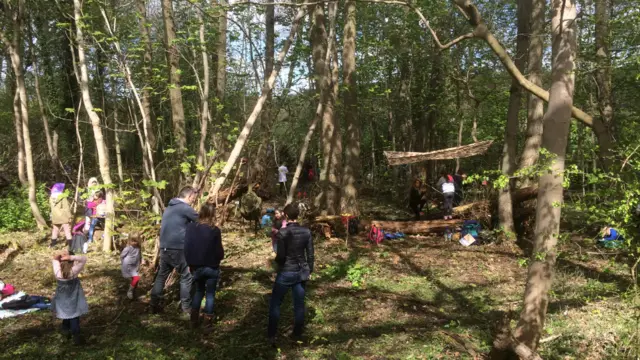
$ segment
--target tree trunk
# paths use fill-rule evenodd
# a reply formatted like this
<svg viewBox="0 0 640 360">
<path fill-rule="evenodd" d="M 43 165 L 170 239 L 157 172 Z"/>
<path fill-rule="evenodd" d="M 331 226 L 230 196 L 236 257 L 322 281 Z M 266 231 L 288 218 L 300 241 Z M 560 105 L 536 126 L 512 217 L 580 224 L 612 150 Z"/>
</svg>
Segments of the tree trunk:
<svg viewBox="0 0 640 360">
<path fill-rule="evenodd" d="M 218 36 L 216 54 L 216 96 L 217 102 L 215 107 L 216 111 L 215 113 L 216 125 L 222 128 L 224 121 L 224 115 L 226 110 L 224 109 L 226 84 L 226 73 L 227 37 L 227 19 L 226 17 L 227 13 L 225 7 L 227 4 L 227 0 L 220 0 L 218 8 L 219 13 L 217 18 L 218 24 Z M 227 141 L 225 137 L 220 135 L 215 135 L 214 131 L 214 143 L 217 149 L 223 156 L 227 154 Z"/>
<path fill-rule="evenodd" d="M 199 36 L 202 60 L 203 75 L 201 96 L 200 119 L 201 128 L 200 129 L 200 140 L 196 164 L 202 169 L 206 169 L 206 142 L 208 130 L 208 125 L 211 119 L 210 116 L 209 103 L 210 81 L 210 75 L 209 62 L 206 44 L 205 33 L 205 27 L 203 9 L 196 9 L 199 23 Z M 199 168 L 193 183 L 195 187 L 199 182 L 200 176 L 206 176 Z"/>
<path fill-rule="evenodd" d="M 610 32 L 609 27 L 611 2 L 614 0 L 595 0 L 595 37 L 597 70 L 596 71 L 596 80 L 598 87 L 597 93 L 599 117 L 594 120 L 594 128 L 599 144 L 599 155 L 605 169 L 608 169 L 612 162 L 611 155 L 611 148 L 613 144 L 612 134 L 613 120 L 612 92 L 611 77 L 611 55 L 609 50 L 610 44 Z"/>
<path fill-rule="evenodd" d="M 566 149 L 570 125 L 573 100 L 576 47 L 576 9 L 575 0 L 552 0 L 552 83 L 550 91 L 550 101 L 544 117 L 543 147 L 556 156 L 549 172 L 540 177 L 537 204 L 533 254 L 530 263 L 524 296 L 523 307 L 515 334 L 516 339 L 535 352 L 543 329 L 548 303 L 548 293 L 552 283 L 556 258 L 556 245 L 559 231 L 561 210 L 563 199 L 563 177 Z"/>
<path fill-rule="evenodd" d="M 37 225 L 40 230 L 44 229 L 47 225 L 45 220 L 41 214 L 37 204 L 36 193 L 36 181 L 34 171 L 33 158 L 30 134 L 28 107 L 28 101 L 23 70 L 22 55 L 22 28 L 24 12 L 24 0 L 18 0 L 16 6 L 12 13 L 13 27 L 13 37 L 10 42 L 6 37 L 4 32 L 0 33 L 0 38 L 4 44 L 11 58 L 11 63 L 15 78 L 17 88 L 16 91 L 19 96 L 19 105 L 22 135 L 28 187 L 28 197 L 31 210 Z"/>
<path fill-rule="evenodd" d="M 295 17 L 292 26 L 290 33 L 283 46 L 279 54 L 273 70 L 262 90 L 262 94 L 257 101 L 252 112 L 246 122 L 223 169 L 221 173 L 212 186 L 209 196 L 217 200 L 217 196 L 220 189 L 229 173 L 234 166 L 241 153 L 251 131 L 264 105 L 268 94 L 272 89 L 279 71 L 280 71 L 285 56 L 297 32 L 297 29 L 301 20 L 305 14 L 304 8 L 301 7 Z"/>
<path fill-rule="evenodd" d="M 15 81 L 12 81 L 11 88 L 13 88 L 14 97 L 13 102 L 14 122 L 15 126 L 17 143 L 17 155 L 18 177 L 20 182 L 23 187 L 28 187 L 28 180 L 26 176 L 25 169 L 25 162 L 24 143 L 22 131 L 22 122 L 20 112 L 20 96 L 17 90 L 17 86 Z"/>
<path fill-rule="evenodd" d="M 152 64 L 152 52 L 153 50 L 151 40 L 150 28 L 147 24 L 147 17 L 146 0 L 137 0 L 137 9 L 139 13 L 138 21 L 139 25 L 139 29 L 141 36 L 140 38 L 144 48 L 142 67 L 142 72 L 143 84 L 141 91 L 142 110 L 147 115 L 143 117 L 143 121 L 146 121 L 146 128 L 149 129 L 147 138 L 150 147 L 154 152 L 156 148 L 156 142 L 153 124 L 151 120 L 151 95 L 150 88 L 152 80 L 151 70 Z"/>
<path fill-rule="evenodd" d="M 342 144 L 339 123 L 335 117 L 335 106 L 338 94 L 338 82 L 339 70 L 337 66 L 337 53 L 336 48 L 334 45 L 331 49 L 327 48 L 328 56 L 332 56 L 332 63 L 331 74 L 325 73 L 329 81 L 328 89 L 322 117 L 322 132 L 321 136 L 323 159 L 323 164 L 320 175 L 320 182 L 322 189 L 322 193 L 315 199 L 316 206 L 323 215 L 334 215 L 339 213 L 340 207 L 340 186 L 339 169 L 341 168 L 342 152 Z M 334 42 L 335 32 L 335 20 L 337 3 L 329 3 L 329 19 L 330 25 L 329 38 Z M 325 37 L 322 42 L 327 42 Z"/>
<path fill-rule="evenodd" d="M 522 91 L 517 79 L 512 79 L 505 131 L 505 138 L 502 156 L 501 169 L 503 175 L 509 177 L 514 173 L 516 166 L 516 158 L 517 140 L 519 120 L 519 113 L 522 101 Z M 517 69 L 521 72 L 524 70 L 527 54 L 528 15 L 530 10 L 527 7 L 526 1 L 518 1 L 517 6 L 517 21 L 518 32 L 516 42 L 516 57 L 515 61 Z M 512 240 L 515 238 L 511 192 L 513 183 L 510 179 L 506 187 L 499 190 L 498 209 L 499 221 L 500 227 L 507 239 Z"/>
<path fill-rule="evenodd" d="M 84 107 L 91 122 L 97 150 L 99 167 L 102 179 L 106 189 L 106 205 L 107 205 L 105 221 L 104 237 L 102 249 L 107 252 L 111 250 L 111 234 L 113 230 L 114 208 L 114 192 L 110 172 L 109 153 L 104 141 L 100 118 L 94 109 L 90 95 L 88 71 L 85 56 L 82 15 L 81 10 L 81 0 L 74 0 L 74 17 L 76 24 L 76 43 L 78 55 L 78 67 L 79 73 L 78 80 Z"/>
<path fill-rule="evenodd" d="M 272 126 L 275 121 L 272 117 L 270 111 L 270 107 L 272 99 L 272 93 L 270 93 L 267 98 L 264 110 L 261 115 L 261 138 L 255 158 L 253 159 L 252 172 L 253 181 L 263 183 L 269 178 L 270 173 L 269 169 L 274 169 L 267 165 L 272 162 L 267 157 L 267 149 L 271 136 L 271 130 Z M 265 37 L 265 67 L 264 82 L 273 71 L 274 53 L 274 44 L 275 34 L 274 30 L 275 22 L 275 6 L 273 4 L 265 6 L 265 24 L 266 28 Z"/>
<path fill-rule="evenodd" d="M 30 40 L 31 44 L 31 51 L 34 80 L 35 91 L 40 113 L 42 119 L 46 142 L 48 151 L 52 164 L 52 166 L 57 167 L 58 162 L 56 153 L 53 145 L 51 133 L 49 127 L 49 121 L 44 107 L 44 103 L 42 99 L 40 88 L 39 75 L 39 71 L 35 48 L 35 45 L 33 41 L 33 35 Z"/>
<path fill-rule="evenodd" d="M 360 172 L 360 124 L 358 116 L 357 86 L 356 79 L 356 60 L 355 56 L 356 44 L 356 4 L 355 0 L 347 0 L 345 4 L 346 9 L 345 14 L 343 39 L 343 82 L 345 89 L 344 97 L 346 132 L 347 145 L 344 157 L 344 165 L 342 179 L 341 212 L 357 215 L 359 214 L 357 201 L 358 189 L 357 183 Z"/>
<path fill-rule="evenodd" d="M 529 82 L 537 86 L 542 87 L 542 66 L 544 43 L 545 13 L 546 0 L 525 0 L 530 2 L 530 31 L 527 70 Z M 543 100 L 528 92 L 528 117 L 525 143 L 518 170 L 522 170 L 528 168 L 536 164 L 539 156 L 539 151 L 542 140 L 543 126 L 544 104 Z M 530 181 L 528 178 L 521 181 L 521 186 L 525 187 L 530 185 Z"/>
<path fill-rule="evenodd" d="M 174 140 L 177 147 L 177 152 L 179 161 L 183 161 L 183 157 L 186 153 L 186 144 L 185 121 L 180 81 L 181 75 L 181 71 L 179 65 L 180 57 L 176 42 L 176 36 L 172 0 L 162 0 L 162 10 L 165 29 L 164 34 L 167 64 L 169 69 L 169 95 L 171 104 Z"/>
<path fill-rule="evenodd" d="M 114 119 L 114 142 L 116 155 L 118 178 L 121 185 L 124 181 L 123 167 L 122 160 L 120 142 L 118 124 L 118 115 L 117 102 L 115 103 L 113 115 Z M 114 99 L 118 99 L 115 96 Z"/>
</svg>

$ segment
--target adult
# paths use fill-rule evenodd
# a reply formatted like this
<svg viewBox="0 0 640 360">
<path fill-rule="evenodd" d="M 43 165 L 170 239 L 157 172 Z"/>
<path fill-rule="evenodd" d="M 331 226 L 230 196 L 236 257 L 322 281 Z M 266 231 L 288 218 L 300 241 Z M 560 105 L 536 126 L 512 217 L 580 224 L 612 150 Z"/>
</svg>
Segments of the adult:
<svg viewBox="0 0 640 360">
<path fill-rule="evenodd" d="M 163 289 L 168 275 L 175 269 L 180 275 L 180 295 L 183 318 L 190 319 L 191 299 L 190 293 L 193 279 L 185 259 L 184 249 L 187 225 L 198 220 L 198 214 L 191 206 L 197 199 L 197 191 L 194 187 L 186 186 L 179 193 L 178 197 L 170 200 L 168 205 L 163 214 L 161 223 L 160 242 L 159 267 L 151 293 L 151 299 L 150 303 L 152 312 L 156 313 L 160 311 L 159 303 L 163 295 Z"/>
<path fill-rule="evenodd" d="M 284 163 L 282 163 L 280 167 L 278 169 L 278 176 L 279 176 L 278 180 L 280 188 L 280 194 L 286 196 L 286 185 L 287 179 L 288 169 Z"/>
<path fill-rule="evenodd" d="M 287 222 L 286 228 L 281 229 L 276 236 L 277 240 L 277 253 L 275 261 L 278 266 L 278 270 L 273 287 L 269 308 L 268 338 L 270 343 L 274 346 L 280 315 L 280 309 L 283 299 L 290 288 L 293 294 L 294 320 L 293 338 L 299 338 L 302 334 L 304 323 L 304 303 L 306 282 L 309 280 L 314 268 L 314 249 L 312 236 L 309 229 L 298 224 L 299 208 L 295 202 L 286 206 L 283 211 Z"/>
<path fill-rule="evenodd" d="M 427 201 L 423 199 L 424 194 L 421 190 L 422 184 L 421 180 L 417 179 L 414 182 L 409 195 L 409 206 L 414 213 L 416 221 L 420 220 L 423 208 Z"/>
</svg>

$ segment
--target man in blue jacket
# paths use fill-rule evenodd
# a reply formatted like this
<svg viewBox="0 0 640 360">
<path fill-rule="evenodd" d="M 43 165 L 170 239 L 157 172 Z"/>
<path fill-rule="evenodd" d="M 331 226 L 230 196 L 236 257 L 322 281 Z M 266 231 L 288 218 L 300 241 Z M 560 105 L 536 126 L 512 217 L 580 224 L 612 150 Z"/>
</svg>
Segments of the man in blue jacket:
<svg viewBox="0 0 640 360">
<path fill-rule="evenodd" d="M 160 311 L 159 303 L 163 295 L 163 289 L 167 278 L 174 269 L 180 274 L 180 293 L 181 305 L 185 319 L 188 319 L 191 306 L 191 301 L 190 296 L 192 281 L 192 276 L 189 271 L 184 254 L 184 249 L 186 228 L 189 223 L 197 221 L 198 217 L 197 213 L 191 206 L 196 200 L 198 195 L 196 189 L 190 186 L 182 188 L 177 198 L 171 199 L 162 216 L 159 247 L 159 267 L 151 293 L 151 299 L 150 303 L 152 312 L 156 313 Z"/>
</svg>

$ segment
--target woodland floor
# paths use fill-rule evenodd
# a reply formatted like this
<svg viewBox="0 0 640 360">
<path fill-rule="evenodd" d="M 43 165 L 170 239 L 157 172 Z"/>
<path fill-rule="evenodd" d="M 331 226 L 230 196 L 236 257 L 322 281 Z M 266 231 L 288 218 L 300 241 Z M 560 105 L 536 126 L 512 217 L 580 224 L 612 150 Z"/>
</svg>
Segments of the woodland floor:
<svg viewBox="0 0 640 360">
<path fill-rule="evenodd" d="M 455 242 L 445 243 L 442 237 L 412 237 L 371 246 L 362 239 L 351 239 L 347 252 L 344 240 L 316 239 L 316 272 L 307 289 L 307 343 L 297 343 L 283 339 L 292 326 L 292 311 L 290 294 L 284 302 L 281 321 L 279 349 L 272 349 L 265 341 L 268 302 L 273 276 L 269 262 L 271 247 L 267 237 L 253 238 L 252 233 L 224 232 L 226 256 L 216 299 L 215 332 L 205 335 L 188 329 L 188 323 L 178 319 L 177 283 L 171 289 L 164 314 L 152 315 L 147 312 L 148 293 L 154 276 L 148 273 L 141 280 L 141 299 L 132 303 L 124 297 L 128 283 L 121 277 L 118 254 L 91 253 L 81 280 L 90 304 L 90 313 L 81 319 L 82 331 L 89 344 L 80 348 L 72 346 L 58 333 L 59 321 L 53 321 L 50 311 L 43 311 L 0 321 L 0 358 L 23 359 L 219 359 L 471 359 L 473 351 L 488 352 L 495 324 L 510 310 L 516 316 L 520 306 L 526 274 L 525 260 L 519 249 L 511 246 L 487 245 L 465 248 Z M 609 359 L 627 357 L 635 327 L 632 309 L 633 293 L 628 265 L 597 253 L 592 245 L 582 244 L 581 251 L 574 241 L 560 254 L 541 352 L 544 359 Z M 15 251 L 5 245 L 0 260 L 0 278 L 29 294 L 52 295 L 56 285 L 50 267 L 50 252 L 43 244 L 33 245 L 35 235 L 27 233 L 0 234 L 0 244 L 19 238 L 26 250 Z"/>
</svg>

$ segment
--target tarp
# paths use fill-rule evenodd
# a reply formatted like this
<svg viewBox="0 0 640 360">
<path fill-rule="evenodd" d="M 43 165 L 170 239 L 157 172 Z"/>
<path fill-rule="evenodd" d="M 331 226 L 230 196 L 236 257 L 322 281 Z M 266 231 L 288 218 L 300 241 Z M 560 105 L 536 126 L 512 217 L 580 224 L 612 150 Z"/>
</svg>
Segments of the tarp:
<svg viewBox="0 0 640 360">
<path fill-rule="evenodd" d="M 411 164 L 429 160 L 443 160 L 469 157 L 479 155 L 485 153 L 493 142 L 493 140 L 489 140 L 462 146 L 438 150 L 424 153 L 422 152 L 407 152 L 387 151 L 383 152 L 390 165 L 398 165 Z"/>
</svg>

